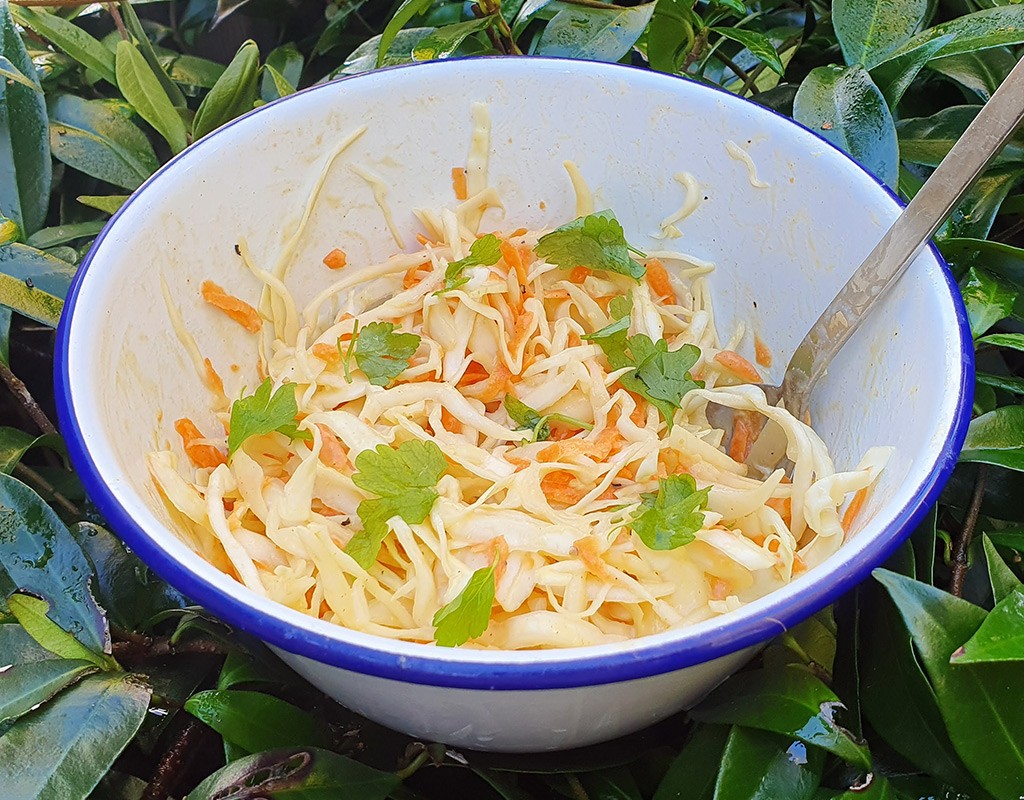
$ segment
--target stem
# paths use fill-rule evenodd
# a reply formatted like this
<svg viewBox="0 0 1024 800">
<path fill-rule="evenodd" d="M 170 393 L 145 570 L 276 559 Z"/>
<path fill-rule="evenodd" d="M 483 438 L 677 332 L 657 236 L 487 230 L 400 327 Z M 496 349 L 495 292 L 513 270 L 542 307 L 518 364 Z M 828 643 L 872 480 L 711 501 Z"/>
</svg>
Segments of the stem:
<svg viewBox="0 0 1024 800">
<path fill-rule="evenodd" d="M 968 564 L 968 554 L 974 531 L 980 512 L 987 474 L 987 464 L 979 464 L 974 490 L 960 535 L 954 539 L 953 546 L 950 588 L 950 593 L 958 597 L 962 597 Z"/>
<path fill-rule="evenodd" d="M 686 73 L 691 65 L 700 57 L 707 43 L 708 33 L 708 28 L 703 28 L 698 33 L 694 39 L 693 44 L 683 63 L 680 73 Z"/>
<path fill-rule="evenodd" d="M 723 64 L 731 70 L 737 78 L 746 82 L 750 81 L 750 74 L 741 68 L 728 56 L 720 52 L 716 52 L 715 57 L 719 59 Z"/>
<path fill-rule="evenodd" d="M 15 476 L 24 478 L 31 483 L 53 498 L 53 501 L 73 517 L 77 518 L 81 517 L 81 510 L 63 495 L 55 490 L 53 486 L 41 475 L 33 469 L 19 462 L 14 469 Z"/>
<path fill-rule="evenodd" d="M 58 434 L 56 428 L 33 397 L 26 386 L 10 369 L 7 365 L 0 361 L 0 377 L 28 415 L 42 433 Z"/>
<path fill-rule="evenodd" d="M 115 3 L 111 2 L 106 4 L 107 8 L 122 39 L 130 42 L 130 37 L 122 18 L 120 12 Z"/>
<path fill-rule="evenodd" d="M 575 774 L 567 774 L 566 778 L 575 799 L 576 800 L 590 800 L 589 796 L 585 789 Z"/>
<path fill-rule="evenodd" d="M 428 751 L 424 748 L 413 760 L 409 765 L 395 773 L 399 780 L 404 781 L 416 772 L 429 760 L 430 756 Z"/>
<path fill-rule="evenodd" d="M 190 718 L 157 764 L 153 776 L 142 795 L 140 800 L 167 800 L 179 783 L 193 754 L 190 750 L 195 742 L 199 739 L 204 727 L 198 720 Z"/>
<path fill-rule="evenodd" d="M 80 7 L 94 4 L 97 0 L 9 0 L 12 5 L 28 7 L 42 6 L 47 7 Z"/>
</svg>

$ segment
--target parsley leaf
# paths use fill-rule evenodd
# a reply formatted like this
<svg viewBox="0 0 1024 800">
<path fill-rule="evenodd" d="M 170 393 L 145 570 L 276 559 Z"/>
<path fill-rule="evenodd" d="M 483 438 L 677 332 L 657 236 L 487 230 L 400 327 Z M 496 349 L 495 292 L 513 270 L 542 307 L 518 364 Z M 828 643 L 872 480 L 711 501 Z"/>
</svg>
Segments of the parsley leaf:
<svg viewBox="0 0 1024 800">
<path fill-rule="evenodd" d="M 417 350 L 421 340 L 418 335 L 410 333 L 394 333 L 394 323 L 374 322 L 361 328 L 350 349 L 355 348 L 355 361 L 373 385 L 386 386 L 408 368 L 411 359 Z"/>
<path fill-rule="evenodd" d="M 661 339 L 656 342 L 645 334 L 628 335 L 630 319 L 627 315 L 598 331 L 583 337 L 596 343 L 602 348 L 613 371 L 632 366 L 632 371 L 621 376 L 620 383 L 628 390 L 644 397 L 657 408 L 671 430 L 675 409 L 680 407 L 683 396 L 692 389 L 703 388 L 705 382 L 694 380 L 688 371 L 700 357 L 700 350 L 696 346 L 688 344 L 669 352 L 667 343 Z"/>
<path fill-rule="evenodd" d="M 476 266 L 492 266 L 501 259 L 500 241 L 494 234 L 486 234 L 473 242 L 468 255 L 462 259 L 448 263 L 445 274 L 445 284 L 438 294 L 455 289 L 467 283 L 469 278 L 462 276 L 465 269 Z"/>
<path fill-rule="evenodd" d="M 655 550 L 671 550 L 689 543 L 695 539 L 695 533 L 704 526 L 704 514 L 699 510 L 706 506 L 710 488 L 697 491 L 694 479 L 688 475 L 671 475 L 660 480 L 658 493 L 646 493 L 642 495 L 642 510 L 637 513 L 628 524 L 648 548 Z"/>
<path fill-rule="evenodd" d="M 397 516 L 410 524 L 418 524 L 425 520 L 438 496 L 436 484 L 449 467 L 440 448 L 431 441 L 406 441 L 394 449 L 386 445 L 378 445 L 375 450 L 364 450 L 355 459 L 356 472 L 351 479 L 361 489 L 379 495 L 379 498 L 361 500 L 357 512 L 364 529 L 356 533 L 346 546 L 345 551 L 365 569 L 369 569 L 376 560 L 382 542 L 390 531 L 387 521 Z"/>
<path fill-rule="evenodd" d="M 632 298 L 626 295 L 620 295 L 613 298 L 609 305 L 610 314 L 613 320 L 618 320 L 624 317 L 629 317 L 631 313 L 633 305 Z"/>
<path fill-rule="evenodd" d="M 518 429 L 534 431 L 534 441 L 545 441 L 549 439 L 551 434 L 550 427 L 547 423 L 545 418 L 540 416 L 539 413 L 509 393 L 505 395 L 504 402 L 505 409 L 510 419 L 518 425 Z"/>
<path fill-rule="evenodd" d="M 439 646 L 448 647 L 458 646 L 483 634 L 488 625 L 495 594 L 495 569 L 493 564 L 489 567 L 480 569 L 475 571 L 464 589 L 450 602 L 437 611 L 432 619 L 435 629 L 435 641 Z"/>
<path fill-rule="evenodd" d="M 229 457 L 250 437 L 278 431 L 292 438 L 313 439 L 308 431 L 299 431 L 294 421 L 298 411 L 294 387 L 288 384 L 281 385 L 271 396 L 273 381 L 267 377 L 251 396 L 241 398 L 232 404 L 230 416 L 228 443 L 228 453 Z"/>
<path fill-rule="evenodd" d="M 632 249 L 626 242 L 623 229 L 610 210 L 605 210 L 575 220 L 540 238 L 535 249 L 536 255 L 565 270 L 580 266 L 624 274 L 638 280 L 646 273 L 646 267 L 632 259 L 629 254 Z"/>
</svg>

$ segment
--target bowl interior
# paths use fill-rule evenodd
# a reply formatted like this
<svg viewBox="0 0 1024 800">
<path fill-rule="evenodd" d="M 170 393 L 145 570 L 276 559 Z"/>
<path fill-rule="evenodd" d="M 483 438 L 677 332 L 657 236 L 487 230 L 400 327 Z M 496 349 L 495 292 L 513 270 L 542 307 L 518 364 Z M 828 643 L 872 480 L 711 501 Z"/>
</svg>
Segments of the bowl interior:
<svg viewBox="0 0 1024 800">
<path fill-rule="evenodd" d="M 331 169 L 286 281 L 301 307 L 333 278 L 320 260 L 335 245 L 346 250 L 351 270 L 397 251 L 369 183 L 352 168 L 371 170 L 387 185 L 387 202 L 408 250 L 419 227 L 412 210 L 453 204 L 450 171 L 466 163 L 473 101 L 487 103 L 492 125 L 489 177 L 505 204 L 504 216 L 490 211 L 481 229 L 554 226 L 574 218 L 574 194 L 562 163 L 573 159 L 594 192 L 596 208 L 613 208 L 632 243 L 645 250 L 677 249 L 717 265 L 712 280 L 717 321 L 723 340 L 741 323 L 761 337 L 777 355 L 768 378 L 777 383 L 796 342 L 899 212 L 897 203 L 870 176 L 818 138 L 760 107 L 693 83 L 616 66 L 532 59 L 491 59 L 417 65 L 316 87 L 238 120 L 187 150 L 139 191 L 107 228 L 82 271 L 62 330 L 64 426 L 102 508 L 125 539 L 188 594 L 279 644 L 330 660 L 332 643 L 353 642 L 375 657 L 389 653 L 444 660 L 538 665 L 581 658 L 581 652 L 515 654 L 433 649 L 375 639 L 304 617 L 251 594 L 195 556 L 168 528 L 169 517 L 147 474 L 143 457 L 156 446 L 178 441 L 171 424 L 188 415 L 203 429 L 214 426 L 203 386 L 174 332 L 161 295 L 161 278 L 202 352 L 222 374 L 229 397 L 255 386 L 255 338 L 200 301 L 199 284 L 208 279 L 255 303 L 259 287 L 233 250 L 244 236 L 259 266 L 270 269 L 293 231 L 324 159 L 343 137 L 363 125 L 368 128 Z M 871 445 L 892 445 L 896 452 L 869 500 L 859 530 L 839 553 L 785 589 L 718 620 L 598 651 L 624 654 L 650 647 L 699 648 L 684 659 L 699 660 L 712 654 L 698 649 L 713 640 L 721 653 L 762 636 L 824 604 L 891 549 L 944 468 L 950 468 L 963 427 L 963 330 L 946 274 L 928 250 L 840 355 L 814 397 L 812 416 L 839 469 L 852 466 Z M 658 223 L 681 205 L 684 191 L 672 177 L 682 171 L 696 176 L 706 199 L 680 226 L 682 238 L 657 240 Z M 754 187 L 745 165 L 727 153 L 727 140 L 747 150 L 767 188 Z M 740 350 L 753 357 L 749 332 Z"/>
</svg>

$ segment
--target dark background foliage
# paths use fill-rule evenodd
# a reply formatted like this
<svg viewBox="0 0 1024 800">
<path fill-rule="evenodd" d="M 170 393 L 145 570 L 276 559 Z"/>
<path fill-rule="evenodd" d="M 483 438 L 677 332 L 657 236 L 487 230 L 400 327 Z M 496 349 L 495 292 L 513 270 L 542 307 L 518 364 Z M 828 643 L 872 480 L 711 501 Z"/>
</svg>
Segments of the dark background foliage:
<svg viewBox="0 0 1024 800">
<path fill-rule="evenodd" d="M 1024 350 L 1023 141 L 1014 139 L 936 237 L 962 288 L 979 357 L 974 417 L 962 459 L 938 506 L 885 568 L 834 607 L 786 633 L 691 712 L 616 742 L 568 753 L 504 756 L 462 752 L 401 737 L 342 709 L 290 672 L 259 643 L 213 619 L 151 573 L 102 525 L 67 460 L 52 418 L 52 335 L 70 279 L 93 238 L 119 204 L 172 154 L 239 114 L 313 83 L 390 64 L 476 54 L 542 54 L 630 63 L 717 85 L 799 119 L 857 158 L 904 196 L 910 198 L 1014 64 L 1024 37 L 1024 6 L 981 0 L 663 0 L 617 4 L 592 0 L 332 0 L 188 0 L 93 5 L 0 0 L 0 379 L 0 668 L 0 794 L 8 798 L 354 798 L 537 798 L 686 800 L 944 798 L 1015 800 L 1024 794 L 1024 605 L 1020 552 L 1024 551 L 1024 380 L 1020 368 Z"/>
</svg>

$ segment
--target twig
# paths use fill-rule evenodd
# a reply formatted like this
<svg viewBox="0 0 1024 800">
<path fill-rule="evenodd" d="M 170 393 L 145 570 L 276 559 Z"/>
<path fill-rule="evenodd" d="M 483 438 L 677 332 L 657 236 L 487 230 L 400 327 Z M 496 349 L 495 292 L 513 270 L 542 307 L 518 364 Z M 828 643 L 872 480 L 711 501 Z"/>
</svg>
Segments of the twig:
<svg viewBox="0 0 1024 800">
<path fill-rule="evenodd" d="M 721 61 L 726 67 L 732 70 L 737 79 L 744 80 L 745 82 L 750 80 L 750 76 L 748 72 L 740 67 L 728 56 L 720 51 L 716 51 L 714 57 Z"/>
<path fill-rule="evenodd" d="M 117 5 L 113 1 L 105 4 L 122 39 L 130 41 L 131 38 L 126 28 Z"/>
<path fill-rule="evenodd" d="M 576 775 L 570 773 L 565 776 L 575 799 L 576 800 L 590 800 L 588 793 Z"/>
<path fill-rule="evenodd" d="M 757 79 L 764 71 L 767 67 L 766 62 L 761 62 L 758 66 L 752 69 L 747 79 L 741 87 L 737 95 L 744 98 L 749 90 L 756 89 L 755 84 Z M 801 44 L 803 40 L 803 32 L 792 36 L 783 42 L 777 50 L 780 57 L 788 50 Z M 781 81 L 783 76 L 779 76 Z M 756 90 L 753 94 L 757 94 Z"/>
<path fill-rule="evenodd" d="M 190 639 L 173 645 L 167 636 L 153 637 L 133 635 L 125 641 L 115 641 L 112 645 L 112 653 L 118 661 L 138 662 L 162 658 L 170 655 L 187 653 L 224 656 L 230 649 L 220 642 L 207 639 Z"/>
<path fill-rule="evenodd" d="M 56 491 L 52 484 L 32 468 L 22 463 L 18 463 L 14 469 L 15 476 L 24 478 L 52 497 L 54 502 L 75 518 L 81 517 L 81 510 L 61 493 Z"/>
<path fill-rule="evenodd" d="M 0 377 L 41 432 L 57 434 L 56 428 L 39 405 L 32 396 L 25 384 L 11 371 L 7 365 L 0 361 Z"/>
<path fill-rule="evenodd" d="M 960 534 L 954 538 L 949 592 L 958 597 L 962 597 L 968 564 L 968 554 L 974 531 L 978 519 L 983 498 L 987 471 L 987 464 L 979 464 L 973 495 Z"/>
<path fill-rule="evenodd" d="M 28 7 L 34 7 L 38 6 L 45 7 L 78 7 L 92 5 L 96 4 L 96 0 L 9 0 L 12 5 Z"/>
<path fill-rule="evenodd" d="M 189 718 L 181 731 L 162 756 L 155 769 L 152 778 L 141 796 L 141 800 L 166 800 L 177 787 L 193 754 L 190 750 L 195 741 L 199 738 L 204 726 L 198 720 Z"/>
</svg>

